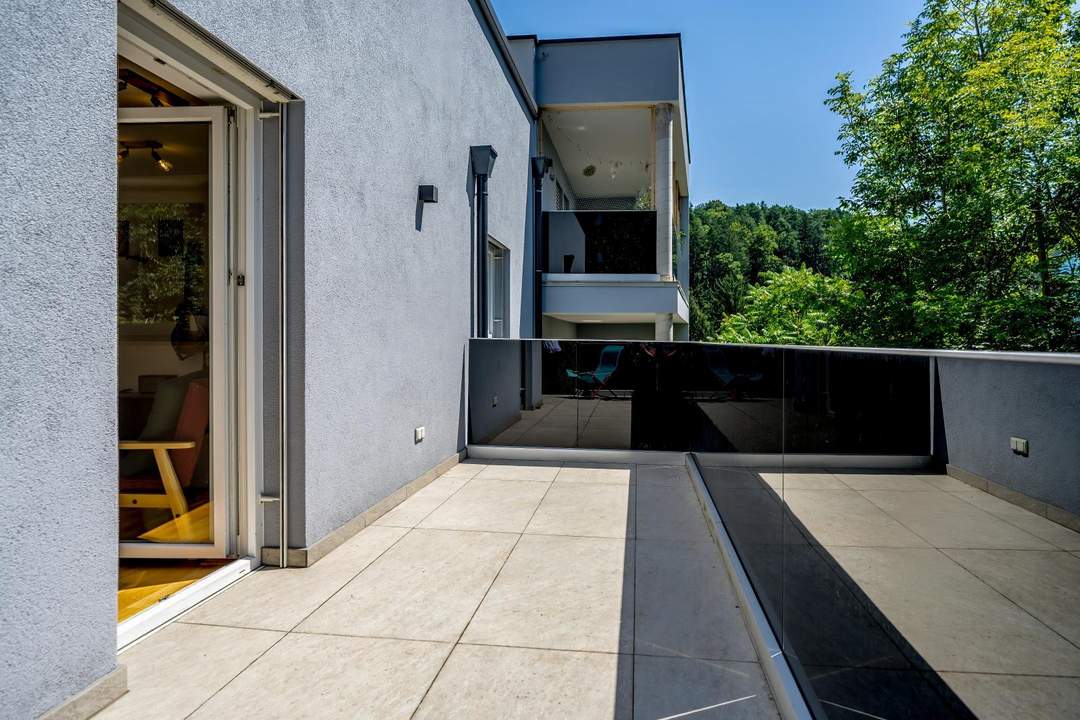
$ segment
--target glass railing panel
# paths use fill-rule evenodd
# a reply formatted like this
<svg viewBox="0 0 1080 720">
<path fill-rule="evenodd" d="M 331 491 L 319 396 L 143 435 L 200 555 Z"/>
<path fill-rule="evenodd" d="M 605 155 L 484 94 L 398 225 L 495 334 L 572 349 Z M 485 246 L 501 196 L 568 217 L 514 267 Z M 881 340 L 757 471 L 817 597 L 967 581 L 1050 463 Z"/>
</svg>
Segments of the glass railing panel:
<svg viewBox="0 0 1080 720">
<path fill-rule="evenodd" d="M 634 449 L 634 431 L 641 419 L 638 398 L 642 390 L 642 364 L 638 356 L 640 349 L 637 343 L 615 342 L 583 342 L 574 342 L 576 348 L 577 366 L 570 370 L 578 383 L 578 442 L 580 447 L 603 449 Z M 645 377 L 645 382 L 655 385 L 655 380 Z"/>
<path fill-rule="evenodd" d="M 542 218 L 542 235 L 545 251 L 545 273 L 599 274 L 656 274 L 656 212 L 647 210 L 643 211 L 627 210 L 607 211 L 544 211 Z"/>
</svg>

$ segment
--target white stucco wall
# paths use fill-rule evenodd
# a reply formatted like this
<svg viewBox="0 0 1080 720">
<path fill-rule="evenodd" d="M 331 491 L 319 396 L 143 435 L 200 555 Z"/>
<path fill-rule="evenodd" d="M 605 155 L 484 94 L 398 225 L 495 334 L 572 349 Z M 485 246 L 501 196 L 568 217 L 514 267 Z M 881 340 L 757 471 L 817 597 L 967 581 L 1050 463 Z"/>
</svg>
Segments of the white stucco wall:
<svg viewBox="0 0 1080 720">
<path fill-rule="evenodd" d="M 115 3 L 85 0 L 58 3 L 0 0 L 4 38 L 0 46 L 0 536 L 4 548 L 0 571 L 0 718 L 33 718 L 115 669 L 117 500 L 116 409 L 116 326 Z"/>
<path fill-rule="evenodd" d="M 518 337 L 521 318 L 530 316 L 520 302 L 532 235 L 528 216 L 531 122 L 490 43 L 474 6 L 466 0 L 417 3 L 377 0 L 324 2 L 316 5 L 286 2 L 180 0 L 176 6 L 302 97 L 305 103 L 305 433 L 305 538 L 292 538 L 292 544 L 313 543 L 464 445 L 464 350 L 470 331 L 471 231 L 469 145 L 490 144 L 499 152 L 489 188 L 489 233 L 511 250 L 511 334 Z M 440 203 L 424 207 L 422 230 L 414 228 L 418 184 L 438 185 Z M 413 428 L 424 424 L 426 441 L 414 446 Z"/>
</svg>

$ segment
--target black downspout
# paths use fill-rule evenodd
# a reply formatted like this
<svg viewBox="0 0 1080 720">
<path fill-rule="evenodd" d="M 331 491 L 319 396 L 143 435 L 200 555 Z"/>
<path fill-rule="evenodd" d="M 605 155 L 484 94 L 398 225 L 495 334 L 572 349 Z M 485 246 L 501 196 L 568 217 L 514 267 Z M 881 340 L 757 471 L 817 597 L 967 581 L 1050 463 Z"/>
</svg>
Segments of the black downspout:
<svg viewBox="0 0 1080 720">
<path fill-rule="evenodd" d="M 542 200 L 542 183 L 545 173 L 552 163 L 551 159 L 543 156 L 538 156 L 531 159 L 534 198 L 533 203 L 534 214 L 533 223 L 534 277 L 533 287 L 534 301 L 533 338 L 542 338 L 543 291 L 542 278 L 545 264 L 546 250 L 544 242 Z"/>
<path fill-rule="evenodd" d="M 487 258 L 488 214 L 487 209 L 488 193 L 487 184 L 497 153 L 490 145 L 485 146 L 471 146 L 470 151 L 472 168 L 475 175 L 477 255 L 477 306 L 478 310 L 477 327 L 477 337 L 488 337 L 487 320 Z"/>
</svg>

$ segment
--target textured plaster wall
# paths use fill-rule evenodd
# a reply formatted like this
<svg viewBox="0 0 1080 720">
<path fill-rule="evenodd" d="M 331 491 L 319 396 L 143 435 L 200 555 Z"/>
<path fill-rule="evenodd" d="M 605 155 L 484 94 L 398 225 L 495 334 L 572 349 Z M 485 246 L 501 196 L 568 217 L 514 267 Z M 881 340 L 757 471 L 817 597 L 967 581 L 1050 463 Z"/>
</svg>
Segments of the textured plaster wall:
<svg viewBox="0 0 1080 720">
<path fill-rule="evenodd" d="M 942 416 L 948 463 L 1073 513 L 1080 514 L 1080 367 L 1070 366 L 939 358 L 937 362 Z M 1011 436 L 1029 439 L 1031 453 L 1026 457 L 1014 454 L 1008 445 Z"/>
<path fill-rule="evenodd" d="M 468 0 L 416 3 L 374 0 L 317 3 L 184 0 L 174 3 L 210 31 L 303 97 L 305 102 L 304 269 L 305 348 L 305 533 L 292 544 L 312 543 L 457 450 L 462 440 L 465 342 L 469 336 L 472 268 L 469 145 L 490 143 L 499 154 L 489 188 L 489 233 L 511 250 L 511 334 L 517 337 L 525 310 L 520 303 L 530 227 L 528 213 L 531 120 L 517 96 L 473 6 Z M 420 219 L 416 201 L 418 184 L 438 185 L 440 203 L 425 205 Z M 413 428 L 424 424 L 426 441 L 413 445 Z"/>
<path fill-rule="evenodd" d="M 0 0 L 4 39 L 0 46 L 0 531 L 5 552 L 0 567 L 0 718 L 36 718 L 116 667 L 116 470 L 115 169 L 115 4 L 82 0 L 59 3 Z"/>
</svg>

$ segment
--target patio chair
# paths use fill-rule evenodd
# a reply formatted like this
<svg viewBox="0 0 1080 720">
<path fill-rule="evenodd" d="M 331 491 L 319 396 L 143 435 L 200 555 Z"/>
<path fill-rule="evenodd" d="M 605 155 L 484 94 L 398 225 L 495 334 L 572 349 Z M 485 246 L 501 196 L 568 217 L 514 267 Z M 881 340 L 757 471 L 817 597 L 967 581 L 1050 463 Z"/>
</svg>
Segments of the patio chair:
<svg viewBox="0 0 1080 720">
<path fill-rule="evenodd" d="M 586 387 L 582 390 L 588 390 L 593 398 L 597 397 L 601 391 L 606 389 L 613 397 L 617 397 L 612 389 L 607 388 L 607 383 L 618 366 L 619 359 L 624 348 L 620 345 L 608 345 L 602 349 L 596 369 L 582 372 L 566 369 L 567 376 L 574 380 L 580 382 Z"/>
<path fill-rule="evenodd" d="M 707 348 L 706 355 L 709 371 L 732 395 L 733 399 L 738 399 L 745 391 L 749 384 L 759 381 L 763 376 L 761 372 L 749 373 L 738 373 L 732 372 L 728 365 L 724 351 L 718 348 Z"/>
<path fill-rule="evenodd" d="M 170 440 L 126 440 L 119 443 L 119 450 L 152 452 L 157 465 L 158 477 L 149 476 L 119 477 L 119 507 L 140 509 L 153 508 L 165 508 L 171 510 L 174 519 L 189 512 L 188 501 L 184 491 L 191 483 L 209 426 L 209 390 L 207 378 L 198 378 L 189 383 L 177 421 L 174 438 Z"/>
</svg>

